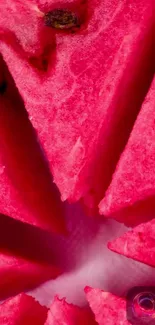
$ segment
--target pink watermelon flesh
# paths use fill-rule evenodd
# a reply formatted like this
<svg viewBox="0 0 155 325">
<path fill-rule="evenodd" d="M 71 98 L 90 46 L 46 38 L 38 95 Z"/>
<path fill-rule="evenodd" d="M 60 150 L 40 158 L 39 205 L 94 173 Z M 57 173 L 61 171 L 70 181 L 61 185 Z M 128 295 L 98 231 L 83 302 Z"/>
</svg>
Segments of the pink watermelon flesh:
<svg viewBox="0 0 155 325">
<path fill-rule="evenodd" d="M 154 251 L 155 243 L 155 220 L 152 220 L 152 221 L 142 224 L 136 227 L 132 230 L 126 233 L 122 236 L 121 237 L 116 239 L 108 244 L 108 248 L 113 251 L 133 259 L 154 267 L 155 267 L 155 249 Z"/>
<path fill-rule="evenodd" d="M 0 300 L 1 300 L 25 290 L 31 289 L 35 287 L 45 281 L 54 278 L 60 274 L 60 270 L 55 266 L 54 254 L 49 243 L 49 238 L 48 233 L 42 231 L 38 228 L 27 225 L 13 219 L 0 215 Z"/>
<path fill-rule="evenodd" d="M 2 304 L 0 306 L 0 324 L 3 325 L 44 325 L 47 315 L 48 308 L 42 306 L 33 298 L 23 293 L 20 294 L 10 299 L 9 299 Z"/>
<path fill-rule="evenodd" d="M 0 191 L 1 195 L 0 200 L 0 213 L 7 214 L 14 218 L 30 224 L 54 231 L 64 231 L 64 222 L 62 216 L 62 211 L 60 198 L 57 190 L 54 184 L 46 161 L 41 150 L 36 134 L 30 122 L 22 100 L 10 74 L 2 58 L 0 57 L 1 76 L 0 77 L 1 87 L 4 87 L 4 82 L 8 83 L 7 84 L 5 92 L 0 94 L 0 176 Z"/>
<path fill-rule="evenodd" d="M 106 194 L 106 196 L 99 205 L 101 214 L 112 217 L 128 225 L 135 225 L 153 218 L 155 213 L 155 175 L 154 171 L 155 161 L 155 122 L 154 118 L 155 104 L 155 79 L 154 79 L 142 107 L 132 131 L 131 135 L 124 151 L 117 166 L 116 172 L 114 173 L 112 182 Z"/>
<path fill-rule="evenodd" d="M 152 4 L 143 0 L 121 1 L 101 1 L 97 0 L 89 1 L 61 1 L 49 0 L 47 5 L 44 1 L 24 1 L 11 0 L 12 6 L 3 1 L 0 5 L 1 14 L 0 23 L 2 30 L 0 48 L 4 58 L 7 63 L 26 106 L 31 121 L 34 127 L 38 132 L 39 139 L 46 153 L 54 179 L 61 192 L 62 200 L 68 199 L 74 201 L 83 198 L 83 203 L 92 210 L 96 208 L 108 185 L 119 156 L 126 142 L 131 129 L 151 80 L 153 72 L 152 65 Z M 82 18 L 81 29 L 74 33 L 57 31 L 44 25 L 42 13 L 59 6 L 69 8 Z M 46 69 L 43 67 L 46 60 Z"/>
<path fill-rule="evenodd" d="M 110 293 L 106 292 L 103 291 L 99 289 L 94 289 L 86 286 L 85 290 L 87 299 L 92 310 L 95 316 L 96 322 L 100 325 L 118 325 L 122 324 L 124 325 L 128 325 L 131 324 L 127 321 L 126 316 L 126 300 L 122 298 L 116 296 Z"/>
<path fill-rule="evenodd" d="M 37 286 L 47 280 L 54 278 L 60 274 L 59 270 L 54 266 L 39 262 L 32 261 L 18 255 L 14 255 L 6 250 L 1 249 L 0 254 L 0 262 L 1 260 L 0 267 L 0 299 L 4 299 L 9 296 L 15 295 L 22 291 L 31 289 Z"/>
<path fill-rule="evenodd" d="M 67 303 L 65 299 L 59 299 L 56 295 L 48 313 L 47 321 L 46 321 L 45 325 L 57 325 L 61 324 L 72 325 L 95 325 L 96 323 L 94 319 L 94 317 L 90 310 L 87 308 L 81 308 L 77 306 L 70 304 Z"/>
<path fill-rule="evenodd" d="M 56 251 L 55 247 L 53 247 L 53 238 L 51 234 L 36 227 L 33 227 L 28 224 L 23 223 L 12 218 L 6 216 L 0 215 L 0 249 L 4 251 L 9 251 L 13 255 L 20 256 L 26 259 L 40 263 L 57 264 L 57 260 Z"/>
</svg>

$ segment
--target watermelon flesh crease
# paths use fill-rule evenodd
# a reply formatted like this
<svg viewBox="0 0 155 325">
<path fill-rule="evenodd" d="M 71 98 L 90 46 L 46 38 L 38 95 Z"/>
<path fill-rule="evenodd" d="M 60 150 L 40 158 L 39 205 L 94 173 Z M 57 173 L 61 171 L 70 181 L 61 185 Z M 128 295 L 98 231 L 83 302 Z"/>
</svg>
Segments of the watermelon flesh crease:
<svg viewBox="0 0 155 325">
<path fill-rule="evenodd" d="M 23 6 L 21 1 L 17 1 L 19 7 L 15 9 L 13 17 L 7 25 L 10 9 L 6 3 L 1 4 L 2 15 L 0 23 L 3 27 L 0 49 L 23 98 L 33 126 L 38 132 L 39 139 L 46 153 L 54 179 L 61 193 L 62 201 L 67 199 L 75 201 L 82 197 L 85 205 L 92 210 L 96 208 L 108 185 L 120 154 L 125 144 L 146 92 L 149 87 L 153 74 L 152 63 L 152 3 L 138 0 L 130 2 L 130 7 L 127 1 L 123 0 L 118 5 L 117 1 L 99 1 L 85 2 L 83 11 L 87 11 L 86 20 L 79 31 L 75 34 L 67 33 L 58 33 L 51 29 L 43 26 L 43 21 L 38 10 L 42 12 L 59 5 L 53 1 L 48 1 L 49 6 L 44 6 L 44 2 L 33 2 L 33 10 L 29 0 L 25 2 Z M 43 73 L 33 67 L 29 62 L 31 56 L 38 58 L 45 49 L 47 44 L 50 48 L 47 72 Z M 35 25 L 35 31 L 31 41 L 25 44 L 25 39 L 30 39 L 32 21 Z M 30 11 L 30 29 L 27 23 L 24 15 Z M 26 24 L 21 33 L 21 22 Z M 73 1 L 65 2 L 65 6 L 71 5 Z M 45 35 L 45 44 L 43 44 L 41 35 Z M 9 38 L 10 33 L 15 37 Z"/>
<path fill-rule="evenodd" d="M 155 220 L 153 220 L 146 223 L 141 224 L 134 228 L 130 231 L 126 233 L 122 236 L 108 243 L 108 245 L 109 249 L 115 252 L 123 255 L 151 266 L 155 268 L 155 253 L 154 249 L 155 243 Z"/>
<path fill-rule="evenodd" d="M 118 297 L 108 292 L 105 292 L 99 289 L 95 289 L 88 287 L 85 288 L 86 297 L 93 312 L 95 316 L 95 319 L 99 325 L 106 325 L 104 324 L 111 325 L 118 325 L 122 324 L 125 325 L 131 324 L 127 321 L 126 317 L 126 301 L 124 298 Z"/>
<path fill-rule="evenodd" d="M 44 325 L 47 315 L 48 308 L 42 306 L 33 298 L 23 293 L 19 294 L 19 295 L 9 299 L 0 305 L 0 324 L 3 325 Z"/>
<path fill-rule="evenodd" d="M 1 70 L 1 85 L 3 85 L 4 80 L 7 84 L 7 88 L 4 94 L 0 94 L 0 172 L 1 176 L 0 183 L 0 190 L 1 194 L 0 203 L 0 213 L 6 214 L 14 218 L 42 228 L 54 231 L 64 231 L 64 221 L 62 215 L 62 209 L 59 195 L 50 173 L 48 165 L 43 155 L 35 132 L 30 122 L 22 100 L 11 76 L 1 56 L 0 58 Z"/>
<path fill-rule="evenodd" d="M 105 197 L 100 204 L 100 212 L 106 216 L 115 218 L 115 219 L 128 225 L 134 226 L 140 223 L 153 218 L 155 211 L 155 176 L 154 172 L 155 156 L 155 144 L 154 140 L 155 134 L 154 111 L 155 107 L 155 77 L 140 111 L 128 142 L 118 164 L 111 183 Z"/>
<path fill-rule="evenodd" d="M 1 265 L 0 266 L 0 298 L 1 300 L 13 295 L 17 294 L 22 291 L 30 290 L 36 287 L 42 283 L 53 278 L 56 278 L 61 272 L 54 266 L 39 262 L 32 261 L 11 253 L 6 250 L 1 249 L 0 254 Z"/>
<path fill-rule="evenodd" d="M 94 319 L 93 313 L 87 307 L 81 308 L 72 304 L 68 304 L 65 299 L 60 299 L 56 296 L 50 308 L 45 325 L 57 325 L 61 324 L 72 325 L 93 325 L 97 324 Z"/>
<path fill-rule="evenodd" d="M 53 264 L 57 264 L 56 251 L 53 247 L 53 239 L 50 233 L 43 231 L 39 228 L 26 224 L 9 217 L 5 215 L 0 215 L 0 249 L 5 251 L 9 251 L 13 255 L 20 256 L 25 259 L 40 263 Z"/>
<path fill-rule="evenodd" d="M 6 216 L 0 215 L 0 231 L 1 229 L 0 241 L 0 301 L 8 297 L 19 293 L 19 292 L 32 289 L 44 282 L 53 278 L 56 278 L 60 274 L 60 270 L 55 266 L 55 259 L 50 246 L 49 248 L 49 238 L 47 233 L 40 230 L 27 224 L 27 225 Z"/>
</svg>

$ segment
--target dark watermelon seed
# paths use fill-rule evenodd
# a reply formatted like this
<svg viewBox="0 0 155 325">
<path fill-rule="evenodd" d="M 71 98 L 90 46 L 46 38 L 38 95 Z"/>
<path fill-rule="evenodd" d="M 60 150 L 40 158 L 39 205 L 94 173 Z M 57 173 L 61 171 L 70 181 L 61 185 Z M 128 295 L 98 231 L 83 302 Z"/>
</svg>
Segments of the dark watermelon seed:
<svg viewBox="0 0 155 325">
<path fill-rule="evenodd" d="M 6 91 L 7 87 L 7 83 L 4 79 L 3 81 L 0 85 L 0 95 L 3 95 Z"/>
<path fill-rule="evenodd" d="M 54 9 L 54 10 L 47 12 L 44 16 L 44 21 L 46 26 L 61 30 L 71 29 L 75 27 L 79 27 L 78 16 L 77 18 L 76 14 L 71 11 L 67 9 Z"/>
</svg>

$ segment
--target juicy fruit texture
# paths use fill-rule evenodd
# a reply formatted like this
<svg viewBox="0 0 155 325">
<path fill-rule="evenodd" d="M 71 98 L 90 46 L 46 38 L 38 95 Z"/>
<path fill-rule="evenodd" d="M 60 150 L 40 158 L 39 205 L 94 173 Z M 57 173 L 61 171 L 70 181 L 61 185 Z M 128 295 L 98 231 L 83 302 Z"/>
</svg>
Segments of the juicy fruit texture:
<svg viewBox="0 0 155 325">
<path fill-rule="evenodd" d="M 63 299 L 61 300 L 56 296 L 49 310 L 41 305 L 31 297 L 23 293 L 19 295 L 7 300 L 2 304 L 0 306 L 0 324 L 3 325 L 60 325 L 64 324 L 67 325 L 94 325 L 96 324 L 103 325 L 106 323 L 108 325 L 119 325 L 123 323 L 125 325 L 129 325 L 129 323 L 126 319 L 126 301 L 122 298 L 117 297 L 109 293 L 102 291 L 98 289 L 92 289 L 87 287 L 85 290 L 88 301 L 94 313 L 88 308 L 82 308 L 69 304 Z M 93 314 L 95 314 L 95 319 Z M 96 317 L 97 323 L 95 320 Z"/>
<path fill-rule="evenodd" d="M 19 295 L 9 299 L 0 305 L 0 324 L 3 325 L 44 325 L 47 315 L 47 308 L 42 306 L 36 301 L 31 297 L 23 293 Z"/>
<path fill-rule="evenodd" d="M 24 290 L 28 290 L 33 288 L 37 286 L 41 283 L 52 278 L 54 278 L 60 274 L 60 272 L 55 266 L 51 266 L 44 263 L 32 261 L 27 259 L 23 257 L 18 256 L 4 250 L 1 250 L 0 255 L 0 299 L 3 299 L 7 297 L 18 293 Z"/>
<path fill-rule="evenodd" d="M 111 325 L 119 325 L 121 324 L 126 325 L 131 324 L 127 321 L 126 316 L 126 300 L 122 298 L 115 296 L 111 293 L 105 292 L 99 289 L 94 289 L 86 286 L 85 290 L 87 299 L 92 310 L 95 316 L 96 322 L 100 325 L 106 325 L 104 324 Z"/>
<path fill-rule="evenodd" d="M 81 308 L 67 303 L 64 299 L 62 301 L 56 296 L 49 310 L 45 307 L 42 306 L 36 301 L 31 297 L 23 293 L 5 301 L 4 303 L 0 305 L 0 324 L 3 325 L 63 325 L 61 324 L 70 325 L 93 325 L 97 324 L 94 319 L 94 315 L 89 308 Z"/>
<path fill-rule="evenodd" d="M 100 212 L 109 217 L 114 217 L 115 219 L 128 225 L 137 225 L 138 223 L 152 219 L 155 213 L 155 175 L 154 171 L 155 159 L 155 122 L 154 118 L 155 102 L 155 79 L 154 79 L 142 107 L 135 124 L 128 142 L 118 164 L 110 186 L 106 194 L 106 196 L 100 204 Z"/>
<path fill-rule="evenodd" d="M 15 46 L 17 40 L 19 40 L 26 56 L 27 54 L 29 58 L 36 54 L 36 58 L 43 54 L 42 50 L 46 47 L 46 48 L 51 46 L 53 42 L 52 31 L 49 30 L 47 33 L 43 26 L 42 21 L 43 14 L 41 10 L 40 11 L 37 5 L 38 1 L 32 0 L 27 0 L 23 1 L 19 0 L 11 1 L 7 0 L 5 1 L 1 1 L 0 6 L 1 17 L 0 21 L 1 27 L 1 38 L 5 37 L 7 43 L 12 44 L 13 41 Z"/>
<path fill-rule="evenodd" d="M 77 306 L 70 304 L 69 304 L 64 300 L 66 299 L 62 299 L 60 300 L 56 295 L 48 313 L 47 321 L 46 321 L 45 325 L 57 325 L 61 324 L 72 325 L 95 325 L 96 323 L 94 319 L 94 317 L 90 310 L 87 308 L 81 308 Z"/>
<path fill-rule="evenodd" d="M 8 297 L 23 291 L 27 290 L 32 289 L 39 285 L 43 282 L 48 280 L 54 278 L 60 274 L 60 270 L 54 265 L 54 257 L 51 248 L 45 242 L 48 234 L 44 233 L 38 228 L 27 225 L 8 217 L 0 215 L 0 301 Z"/>
<path fill-rule="evenodd" d="M 116 252 L 125 256 L 141 262 L 151 266 L 155 268 L 155 252 L 154 248 L 155 242 L 155 220 L 152 220 L 152 221 L 142 224 L 136 227 L 132 230 L 126 233 L 122 236 L 121 237 L 116 239 L 108 244 L 108 248 L 115 252 Z"/>
<path fill-rule="evenodd" d="M 0 213 L 6 214 L 16 219 L 53 231 L 63 231 L 64 227 L 62 215 L 61 203 L 58 191 L 53 183 L 53 181 L 46 161 L 41 150 L 36 134 L 30 122 L 22 100 L 11 76 L 1 56 L 0 59 L 0 131 L 0 202 Z"/>
<path fill-rule="evenodd" d="M 32 123 L 38 134 L 41 143 L 46 153 L 54 179 L 61 192 L 62 200 L 68 199 L 75 201 L 83 196 L 85 205 L 92 209 L 96 207 L 103 195 L 109 183 L 119 156 L 126 142 L 132 126 L 152 77 L 152 3 L 139 0 L 125 1 L 104 1 L 96 0 L 83 2 L 75 1 L 59 1 L 58 5 L 54 0 L 49 1 L 46 5 L 44 1 L 33 2 L 35 10 L 30 1 L 17 1 L 20 9 L 15 6 L 16 1 L 12 0 L 12 6 L 8 5 L 8 1 L 2 1 L 1 6 L 4 13 L 0 21 L 0 27 L 3 26 L 3 32 L 1 36 L 0 50 L 9 68 L 24 101 Z M 41 12 L 45 12 L 59 5 L 73 9 L 79 6 L 83 20 L 80 30 L 73 34 L 56 32 L 52 28 L 43 26 Z M 42 53 L 46 52 L 46 44 L 49 49 L 47 56 L 47 71 L 41 68 L 44 62 Z M 41 43 L 41 35 L 45 35 L 45 44 Z M 30 26 L 26 18 L 30 11 Z M 33 33 L 32 24 L 36 25 Z M 29 36 L 32 30 L 32 40 Z M 13 37 L 9 38 L 10 32 Z"/>
</svg>

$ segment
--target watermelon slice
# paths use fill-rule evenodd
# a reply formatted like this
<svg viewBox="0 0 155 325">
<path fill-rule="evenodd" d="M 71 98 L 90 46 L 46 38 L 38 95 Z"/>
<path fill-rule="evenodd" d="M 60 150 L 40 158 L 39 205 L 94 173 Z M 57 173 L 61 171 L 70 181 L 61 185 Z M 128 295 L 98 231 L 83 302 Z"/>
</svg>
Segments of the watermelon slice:
<svg viewBox="0 0 155 325">
<path fill-rule="evenodd" d="M 112 217 L 125 224 L 133 226 L 153 218 L 155 211 L 155 175 L 154 171 L 155 159 L 155 120 L 154 116 L 155 104 L 155 78 L 147 95 L 137 119 L 128 142 L 119 162 L 111 184 L 106 194 L 106 197 L 100 202 L 100 212 L 108 217 Z"/>
<path fill-rule="evenodd" d="M 94 317 L 89 308 L 81 308 L 77 306 L 70 304 L 67 303 L 65 299 L 59 299 L 56 295 L 48 313 L 47 321 L 46 321 L 45 325 L 57 325 L 61 324 L 72 325 L 79 325 L 77 324 L 84 325 L 95 325 L 96 323 L 94 319 Z"/>
<path fill-rule="evenodd" d="M 108 248 L 112 250 L 113 251 L 126 256 L 133 259 L 154 267 L 155 267 L 155 249 L 154 251 L 155 243 L 155 220 L 152 220 L 152 221 L 142 224 L 136 227 L 132 230 L 126 233 L 122 236 L 116 239 L 108 244 Z"/>
<path fill-rule="evenodd" d="M 39 262 L 26 259 L 17 255 L 13 255 L 13 254 L 5 250 L 0 249 L 0 299 L 4 299 L 11 295 L 17 294 L 22 291 L 26 290 L 30 290 L 47 280 L 54 278 L 60 274 L 59 270 L 54 266 Z"/>
<path fill-rule="evenodd" d="M 55 263 L 56 265 L 57 258 L 55 257 L 56 253 L 55 247 L 53 247 L 53 243 L 52 238 L 50 233 L 43 231 L 39 228 L 21 222 L 9 217 L 5 215 L 0 215 L 0 250 L 8 251 L 14 255 L 23 257 L 26 259 L 38 262 L 42 262 L 51 264 Z"/>
<path fill-rule="evenodd" d="M 18 222 L 11 218 L 1 215 L 0 218 L 0 300 L 4 299 L 11 295 L 18 294 L 19 292 L 34 288 L 35 287 L 43 282 L 48 280 L 54 278 L 60 274 L 60 270 L 55 266 L 54 261 L 54 255 L 52 252 L 51 247 L 49 247 L 49 239 L 48 234 L 43 232 L 39 229 L 35 227 Z"/>
<path fill-rule="evenodd" d="M 128 325 L 131 324 L 127 321 L 126 317 L 126 300 L 120 297 L 118 297 L 110 293 L 106 292 L 103 291 L 99 289 L 94 289 L 86 286 L 85 290 L 86 296 L 90 306 L 95 316 L 96 322 L 100 325 L 118 325 L 122 324 L 124 325 Z"/>
<path fill-rule="evenodd" d="M 10 299 L 9 299 L 0 305 L 0 324 L 3 325 L 44 325 L 45 320 L 46 320 L 48 308 L 42 306 L 33 298 L 23 293 L 20 294 Z"/>
<path fill-rule="evenodd" d="M 120 154 L 127 140 L 129 134 L 153 75 L 152 26 L 152 1 L 139 0 L 103 1 L 98 0 L 88 1 L 61 1 L 49 0 L 45 5 L 45 1 L 33 1 L 12 0 L 11 4 L 3 0 L 0 5 L 1 15 L 0 21 L 1 33 L 0 50 L 9 68 L 24 101 L 31 121 L 34 127 L 38 131 L 39 139 L 46 153 L 54 179 L 61 192 L 62 201 L 67 199 L 74 201 L 83 198 L 84 204 L 93 210 L 101 199 L 108 185 Z M 80 29 L 76 32 L 68 30 L 62 31 L 45 26 L 44 13 L 59 7 L 71 9 L 76 15 L 82 17 Z M 46 69 L 44 69 L 44 61 L 46 61 Z"/>
<path fill-rule="evenodd" d="M 57 190 L 54 184 L 46 161 L 41 149 L 35 132 L 28 118 L 28 114 L 25 110 L 24 104 L 21 98 L 10 74 L 1 56 L 0 59 L 0 142 L 0 194 L 0 213 L 6 214 L 14 218 L 30 224 L 54 231 L 64 231 L 64 222 L 62 216 L 62 210 L 60 198 Z"/>
</svg>

